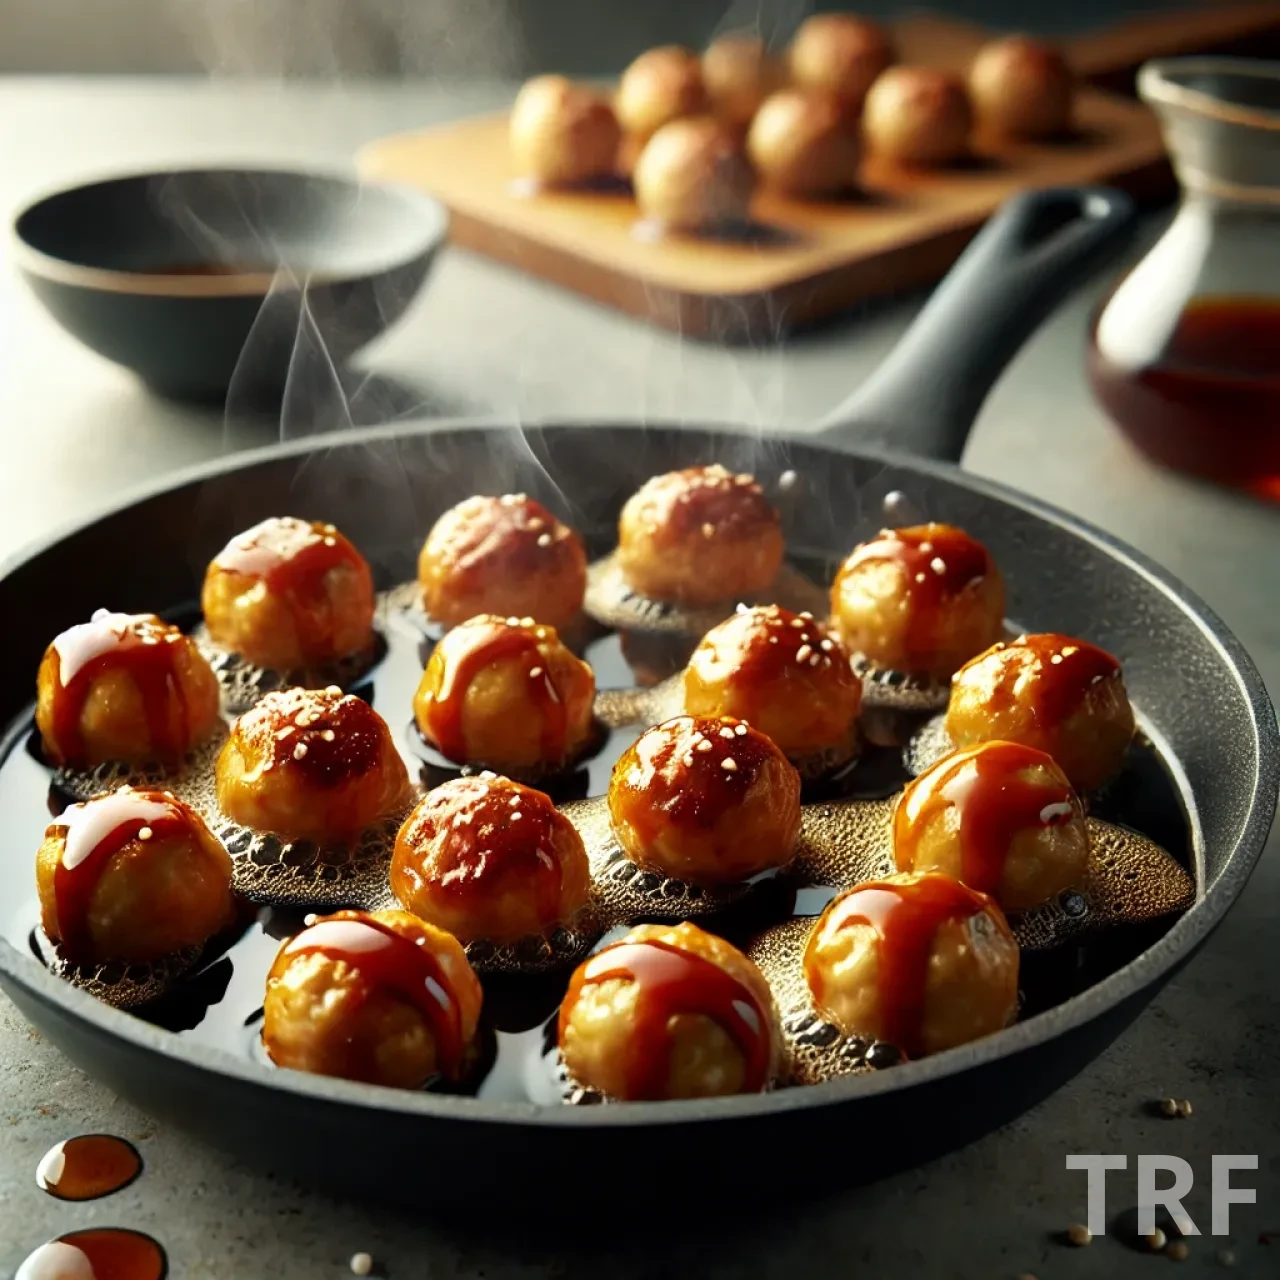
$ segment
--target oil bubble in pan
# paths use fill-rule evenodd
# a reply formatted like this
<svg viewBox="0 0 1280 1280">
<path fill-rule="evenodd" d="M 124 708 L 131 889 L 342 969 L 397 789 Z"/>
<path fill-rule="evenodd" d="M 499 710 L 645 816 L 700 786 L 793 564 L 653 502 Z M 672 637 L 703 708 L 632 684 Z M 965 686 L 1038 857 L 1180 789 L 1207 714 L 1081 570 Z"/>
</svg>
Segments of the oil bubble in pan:
<svg viewBox="0 0 1280 1280">
<path fill-rule="evenodd" d="M 250 709 L 266 694 L 275 690 L 298 686 L 310 689 L 321 689 L 336 685 L 348 692 L 366 680 L 386 656 L 389 644 L 381 631 L 375 628 L 373 642 L 367 650 L 321 666 L 286 672 L 279 672 L 252 664 L 236 653 L 214 644 L 202 623 L 191 634 L 198 648 L 209 662 L 221 687 L 224 707 L 229 714 L 238 715 Z"/>
<path fill-rule="evenodd" d="M 689 636 L 701 636 L 733 614 L 738 604 L 776 604 L 795 612 L 826 613 L 827 591 L 791 565 L 785 563 L 772 584 L 763 591 L 710 606 L 690 606 L 671 601 L 659 601 L 643 595 L 630 586 L 617 563 L 615 555 L 611 554 L 589 566 L 584 609 L 598 624 L 611 630 L 665 632 Z"/>
<path fill-rule="evenodd" d="M 87 770 L 60 767 L 53 773 L 53 788 L 63 796 L 78 803 L 129 784 L 137 789 L 168 790 L 182 800 L 192 803 L 191 796 L 203 794 L 214 769 L 218 755 L 228 735 L 226 724 L 219 722 L 216 731 L 174 767 L 154 762 L 138 765 L 117 761 L 109 761 Z"/>
</svg>

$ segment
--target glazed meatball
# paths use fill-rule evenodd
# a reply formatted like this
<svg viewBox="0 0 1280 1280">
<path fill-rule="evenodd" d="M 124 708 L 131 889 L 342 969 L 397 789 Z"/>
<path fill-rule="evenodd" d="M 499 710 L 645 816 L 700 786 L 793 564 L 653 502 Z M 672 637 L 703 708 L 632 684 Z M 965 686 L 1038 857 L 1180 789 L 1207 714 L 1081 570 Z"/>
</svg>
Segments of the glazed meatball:
<svg viewBox="0 0 1280 1280">
<path fill-rule="evenodd" d="M 288 840 L 347 842 L 401 807 L 408 795 L 408 773 L 383 719 L 363 700 L 333 687 L 323 690 L 290 689 L 270 693 L 237 720 L 219 756 L 216 771 L 217 799 L 222 811 L 238 824 Z"/>
<path fill-rule="evenodd" d="M 940 873 L 906 873 L 859 885 L 830 902 L 811 933 L 802 964 L 816 1010 L 844 1033 L 890 1043 L 911 1058 L 932 1054 L 996 1032 L 1013 1020 L 1017 1003 L 1019 950 L 1001 910 L 993 900 Z"/>
<path fill-rule="evenodd" d="M 779 1038 L 777 1015 L 769 987 L 756 966 L 728 942 L 689 923 L 640 926 L 584 961 L 573 975 L 559 1015 L 559 1044 L 564 1063 L 575 1080 L 611 1098 L 634 1101 L 716 1096 L 762 1091 L 776 1072 Z"/>
<path fill-rule="evenodd" d="M 135 789 L 127 786 L 69 808 L 49 826 L 37 855 L 36 871 L 43 929 L 67 958 L 79 963 L 149 962 L 185 948 L 199 946 L 232 922 L 235 916 L 231 858 L 197 813 L 165 791 Z"/>
<path fill-rule="evenodd" d="M 507 779 L 487 773 L 448 781 L 429 792 L 411 813 L 397 835 L 390 875 L 393 892 L 407 910 L 465 942 L 482 939 L 505 944 L 570 923 L 587 901 L 590 889 L 588 861 L 581 836 L 545 794 Z"/>
<path fill-rule="evenodd" d="M 705 112 L 708 104 L 698 57 L 687 49 L 676 46 L 664 46 L 649 50 L 637 57 L 623 72 L 614 101 L 616 115 L 623 130 L 646 139 L 669 121 Z"/>
<path fill-rule="evenodd" d="M 1075 788 L 1091 791 L 1118 773 L 1136 726 L 1118 661 L 1105 651 L 1085 641 L 1057 634 L 1025 635 L 1008 644 L 998 644 L 968 663 L 954 676 L 946 718 L 946 730 L 957 747 L 967 747 L 984 741 L 1005 740 L 1036 748 L 1052 756 Z"/>
<path fill-rule="evenodd" d="M 504 616 L 531 616 L 551 626 L 565 626 L 579 616 L 586 584 L 586 552 L 580 536 L 538 502 L 521 493 L 496 497 L 471 497 L 443 514 L 435 523 L 419 555 L 418 575 L 427 614 L 446 625 L 456 625 L 479 614 L 494 613 Z"/>
<path fill-rule="evenodd" d="M 713 230 L 746 220 L 755 177 L 742 151 L 740 141 L 730 127 L 709 116 L 671 121 L 656 131 L 638 156 L 631 176 L 639 211 L 672 230 L 695 231 Z"/>
<path fill-rule="evenodd" d="M 614 832 L 625 854 L 639 865 L 694 884 L 713 885 L 738 882 L 791 861 L 799 828 L 800 777 L 777 746 L 767 737 L 734 718 L 685 715 L 649 729 L 618 759 L 610 780 L 608 801 Z"/>
<path fill-rule="evenodd" d="M 774 605 L 743 609 L 707 633 L 690 659 L 684 678 L 686 711 L 692 715 L 736 717 L 748 721 L 793 760 L 846 746 L 851 754 L 862 697 L 861 681 L 854 673 L 842 644 L 809 615 L 798 615 Z"/>
<path fill-rule="evenodd" d="M 925 166 L 945 165 L 966 157 L 972 124 L 972 111 L 963 85 L 949 73 L 929 67 L 891 67 L 873 83 L 864 103 L 863 130 L 869 149 L 875 154 L 899 164 Z"/>
<path fill-rule="evenodd" d="M 882 530 L 876 539 L 857 546 L 840 568 L 830 593 L 833 624 L 849 649 L 879 667 L 942 680 L 949 678 L 963 663 L 1001 637 L 1005 602 L 1003 580 L 985 547 L 956 527 L 934 523 L 895 530 Z"/>
<path fill-rule="evenodd" d="M 202 591 L 202 609 L 211 640 L 254 664 L 276 671 L 291 671 L 322 666 L 369 650 L 373 644 L 374 588 L 370 567 L 357 550 L 332 524 L 273 517 L 234 538 L 209 564 Z"/>
<path fill-rule="evenodd" d="M 541 75 L 525 83 L 513 104 L 509 124 L 509 141 L 518 173 L 549 187 L 570 186 L 614 173 L 620 139 L 620 129 L 610 103 L 594 90 L 557 75 Z"/>
<path fill-rule="evenodd" d="M 788 89 L 773 94 L 760 109 L 752 123 L 747 139 L 748 155 L 764 183 L 776 191 L 802 198 L 830 196 L 849 190 L 854 184 L 861 150 L 857 134 L 844 115 L 838 98 L 826 91 Z"/>
<path fill-rule="evenodd" d="M 1065 775 L 1049 755 L 1018 743 L 988 742 L 947 756 L 913 781 L 902 794 L 895 811 L 893 829 L 895 862 L 899 871 L 939 871 L 993 897 L 1005 911 L 1022 911 L 1046 901 L 1081 881 L 1090 851 L 1083 810 Z"/>
<path fill-rule="evenodd" d="M 1017 138 L 1045 138 L 1063 134 L 1070 126 L 1075 86 L 1074 76 L 1062 54 L 1052 46 L 1023 35 L 1014 35 L 990 42 L 982 48 L 971 66 L 968 79 L 969 91 L 980 125 L 994 134 Z"/>
<path fill-rule="evenodd" d="M 87 769 L 108 761 L 174 763 L 213 732 L 219 724 L 220 692 L 216 676 L 191 639 L 154 615 L 130 615 L 99 610 L 89 623 L 77 625 L 59 635 L 45 652 L 38 672 L 36 719 L 46 757 L 56 765 Z"/>
<path fill-rule="evenodd" d="M 460 1079 L 468 1067 L 482 1000 L 482 989 L 458 941 L 446 932 L 399 910 L 375 912 L 343 911 L 319 919 L 281 947 L 267 980 L 262 1035 L 267 1053 L 278 1066 L 394 1087 L 416 1089 L 432 1078 Z"/>
<path fill-rule="evenodd" d="M 414 715 L 421 734 L 447 758 L 458 763 L 479 763 L 505 770 L 548 772 L 563 768 L 580 755 L 592 736 L 595 685 L 591 668 L 565 648 L 554 628 L 523 619 L 482 615 L 448 632 L 433 650 L 414 698 Z"/>
<path fill-rule="evenodd" d="M 731 33 L 718 38 L 708 46 L 701 59 L 703 81 L 713 109 L 722 120 L 740 130 L 745 129 L 766 97 L 783 83 L 783 70 L 769 53 L 765 43 L 759 36 Z"/>
<path fill-rule="evenodd" d="M 894 60 L 893 47 L 883 29 L 872 21 L 849 14 L 832 13 L 814 15 L 806 20 L 797 31 L 790 49 L 789 64 L 793 82 L 800 88 L 826 91 L 837 95 L 847 116 L 855 119 L 873 82 Z"/>
<path fill-rule="evenodd" d="M 654 477 L 626 502 L 620 518 L 617 563 L 634 590 L 653 599 L 678 601 L 693 605 L 712 605 L 763 592 L 772 584 L 782 565 L 784 546 L 780 516 L 750 475 L 733 475 L 719 465 L 690 468 Z"/>
</svg>

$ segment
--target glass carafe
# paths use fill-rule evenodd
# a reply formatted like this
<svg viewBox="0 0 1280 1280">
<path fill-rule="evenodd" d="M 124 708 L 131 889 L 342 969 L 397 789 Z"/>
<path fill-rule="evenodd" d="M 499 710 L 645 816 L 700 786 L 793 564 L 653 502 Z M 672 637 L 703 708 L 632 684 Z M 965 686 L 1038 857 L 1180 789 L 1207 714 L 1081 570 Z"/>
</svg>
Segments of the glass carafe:
<svg viewBox="0 0 1280 1280">
<path fill-rule="evenodd" d="M 1138 77 L 1141 96 L 1158 113 L 1182 191 L 1181 204 L 1168 230 L 1098 310 L 1089 351 L 1089 374 L 1097 398 L 1140 450 L 1157 462 L 1280 501 L 1280 63 L 1226 58 L 1187 58 L 1149 62 Z"/>
</svg>

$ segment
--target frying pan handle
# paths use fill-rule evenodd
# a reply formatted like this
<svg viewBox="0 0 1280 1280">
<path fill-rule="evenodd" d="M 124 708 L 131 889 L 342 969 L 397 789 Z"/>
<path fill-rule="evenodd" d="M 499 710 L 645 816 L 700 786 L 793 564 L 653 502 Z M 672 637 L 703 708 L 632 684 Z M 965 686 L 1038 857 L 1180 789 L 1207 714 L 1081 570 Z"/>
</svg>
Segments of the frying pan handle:
<svg viewBox="0 0 1280 1280">
<path fill-rule="evenodd" d="M 1021 194 L 1003 205 L 954 265 L 887 359 L 850 398 L 820 423 L 820 434 L 835 439 L 884 444 L 919 456 L 959 462 L 970 429 L 987 394 L 1014 354 L 1063 297 L 1128 243 L 1137 220 L 1133 202 L 1121 191 L 1102 187 L 1044 189 Z"/>
</svg>

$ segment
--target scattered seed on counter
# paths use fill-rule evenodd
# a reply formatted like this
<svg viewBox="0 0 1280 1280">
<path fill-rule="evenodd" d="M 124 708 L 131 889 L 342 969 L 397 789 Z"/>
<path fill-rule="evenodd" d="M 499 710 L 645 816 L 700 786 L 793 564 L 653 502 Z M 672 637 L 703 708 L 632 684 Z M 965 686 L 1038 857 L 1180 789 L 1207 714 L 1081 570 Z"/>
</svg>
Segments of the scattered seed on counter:
<svg viewBox="0 0 1280 1280">
<path fill-rule="evenodd" d="M 1193 1108 L 1190 1101 L 1185 1099 L 1178 1102 L 1177 1107 L 1177 1111 L 1180 1118 L 1190 1118 L 1193 1113 Z"/>
<path fill-rule="evenodd" d="M 368 1276 L 372 1273 L 373 1265 L 373 1260 L 370 1254 L 366 1252 L 358 1252 L 351 1256 L 349 1265 L 351 1273 L 358 1276 Z"/>
<path fill-rule="evenodd" d="M 1088 1246 L 1092 1240 L 1092 1234 L 1088 1227 L 1083 1224 L 1075 1223 L 1070 1226 L 1067 1231 L 1067 1239 L 1072 1246 L 1079 1247 Z"/>
<path fill-rule="evenodd" d="M 1153 1252 L 1159 1252 L 1163 1250 L 1167 1243 L 1167 1238 L 1165 1232 L 1157 1227 L 1153 1232 L 1143 1238 L 1148 1246 Z"/>
<path fill-rule="evenodd" d="M 1188 1246 L 1185 1242 L 1178 1240 L 1170 1243 L 1167 1247 L 1165 1251 L 1166 1256 L 1175 1261 L 1182 1261 L 1187 1259 L 1190 1251 Z"/>
<path fill-rule="evenodd" d="M 1164 1098 L 1158 1103 L 1161 1114 L 1169 1118 L 1174 1118 L 1178 1116 L 1179 1112 L 1179 1106 L 1178 1101 L 1172 1098 Z"/>
</svg>

